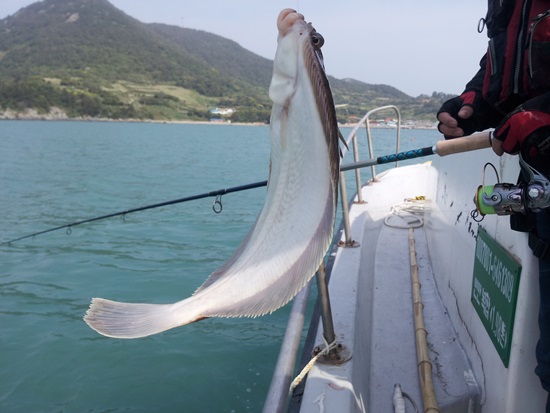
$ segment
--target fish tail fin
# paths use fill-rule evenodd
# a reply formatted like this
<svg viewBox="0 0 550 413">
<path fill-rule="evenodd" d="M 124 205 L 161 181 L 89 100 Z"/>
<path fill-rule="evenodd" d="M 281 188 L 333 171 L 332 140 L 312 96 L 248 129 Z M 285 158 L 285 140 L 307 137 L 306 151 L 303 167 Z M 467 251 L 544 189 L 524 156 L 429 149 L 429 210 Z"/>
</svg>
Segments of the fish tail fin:
<svg viewBox="0 0 550 413">
<path fill-rule="evenodd" d="M 181 306 L 177 312 L 173 304 L 150 304 L 117 302 L 100 298 L 93 298 L 90 307 L 86 313 L 84 320 L 92 329 L 105 336 L 117 338 L 136 338 L 143 337 L 162 332 L 169 329 L 196 321 L 204 317 L 182 316 Z"/>
</svg>

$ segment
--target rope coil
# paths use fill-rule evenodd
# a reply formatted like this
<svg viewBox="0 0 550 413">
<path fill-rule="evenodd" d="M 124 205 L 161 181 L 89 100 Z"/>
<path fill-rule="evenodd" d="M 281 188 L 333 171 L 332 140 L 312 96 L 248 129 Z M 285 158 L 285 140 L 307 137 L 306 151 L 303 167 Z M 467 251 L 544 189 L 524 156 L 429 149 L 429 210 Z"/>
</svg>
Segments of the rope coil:
<svg viewBox="0 0 550 413">
<path fill-rule="evenodd" d="M 390 215 L 386 216 L 384 220 L 385 225 L 394 228 L 403 229 L 418 228 L 423 226 L 424 222 L 422 218 L 419 215 L 423 214 L 431 209 L 429 202 L 425 196 L 417 196 L 413 198 L 406 198 L 402 203 L 392 206 L 390 211 Z M 399 221 L 395 222 L 397 218 Z"/>
</svg>

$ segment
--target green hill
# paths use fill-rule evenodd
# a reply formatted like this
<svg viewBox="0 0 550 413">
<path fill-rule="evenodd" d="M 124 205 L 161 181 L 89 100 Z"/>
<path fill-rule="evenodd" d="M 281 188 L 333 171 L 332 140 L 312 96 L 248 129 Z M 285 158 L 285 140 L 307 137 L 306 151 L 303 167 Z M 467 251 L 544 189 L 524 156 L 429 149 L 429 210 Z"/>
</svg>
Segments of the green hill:
<svg viewBox="0 0 550 413">
<path fill-rule="evenodd" d="M 10 110 L 16 113 L 31 109 L 41 113 L 49 113 L 55 106 L 71 117 L 130 118 L 168 120 L 189 119 L 209 119 L 209 109 L 215 107 L 231 107 L 236 109 L 233 121 L 268 121 L 271 104 L 267 94 L 273 63 L 241 47 L 235 42 L 210 33 L 161 24 L 144 24 L 120 11 L 105 0 L 45 0 L 33 4 L 0 21 L 0 107 L 3 111 Z M 426 101 L 412 98 L 389 86 L 367 84 L 353 80 L 339 80 L 330 78 L 337 104 L 347 105 L 345 111 L 338 112 L 344 122 L 347 117 L 361 115 L 367 109 L 384 104 L 402 105 L 406 115 L 421 117 Z"/>
</svg>

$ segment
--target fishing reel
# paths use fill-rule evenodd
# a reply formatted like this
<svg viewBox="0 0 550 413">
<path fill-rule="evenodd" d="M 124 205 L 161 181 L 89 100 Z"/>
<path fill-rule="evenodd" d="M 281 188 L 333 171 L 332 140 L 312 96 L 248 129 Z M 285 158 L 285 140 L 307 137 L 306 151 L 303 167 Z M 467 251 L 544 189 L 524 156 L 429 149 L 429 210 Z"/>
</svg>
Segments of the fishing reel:
<svg viewBox="0 0 550 413">
<path fill-rule="evenodd" d="M 486 214 L 509 215 L 516 213 L 526 213 L 527 210 L 537 212 L 550 206 L 550 182 L 546 177 L 524 161 L 521 155 L 519 155 L 519 162 L 523 176 L 527 178 L 525 182 L 518 184 L 500 183 L 498 174 L 495 167 L 490 163 L 485 164 L 482 177 L 482 185 L 479 186 L 474 197 L 474 202 L 477 208 L 471 212 L 471 216 L 475 221 L 480 222 Z M 495 172 L 497 179 L 497 184 L 484 186 L 485 176 L 485 171 L 487 166 L 491 166 Z"/>
</svg>

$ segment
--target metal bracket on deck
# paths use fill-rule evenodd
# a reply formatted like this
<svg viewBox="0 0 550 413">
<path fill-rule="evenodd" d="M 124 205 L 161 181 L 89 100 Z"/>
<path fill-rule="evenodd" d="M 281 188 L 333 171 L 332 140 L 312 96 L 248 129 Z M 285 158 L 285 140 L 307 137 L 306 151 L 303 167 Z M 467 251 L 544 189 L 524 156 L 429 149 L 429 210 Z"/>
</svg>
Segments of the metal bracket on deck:
<svg viewBox="0 0 550 413">
<path fill-rule="evenodd" d="M 351 241 L 339 241 L 338 243 L 338 247 L 349 248 L 356 248 L 360 247 L 361 244 L 358 242 L 354 240 L 349 240 Z"/>
<path fill-rule="evenodd" d="M 317 360 L 318 363 L 329 365 L 334 365 L 336 366 L 344 364 L 352 358 L 352 353 L 347 347 L 342 344 L 338 344 L 326 354 L 321 355 Z M 316 346 L 311 354 L 316 357 L 317 355 L 324 350 L 322 346 Z"/>
</svg>

